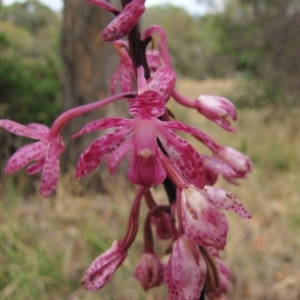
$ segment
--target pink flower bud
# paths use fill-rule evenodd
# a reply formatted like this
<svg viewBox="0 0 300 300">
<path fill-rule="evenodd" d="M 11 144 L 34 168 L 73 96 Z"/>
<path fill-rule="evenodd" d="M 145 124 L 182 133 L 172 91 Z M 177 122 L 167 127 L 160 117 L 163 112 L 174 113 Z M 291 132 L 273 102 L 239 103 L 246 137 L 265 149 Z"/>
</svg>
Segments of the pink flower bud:
<svg viewBox="0 0 300 300">
<path fill-rule="evenodd" d="M 82 280 L 82 284 L 85 284 L 86 289 L 91 290 L 96 290 L 101 288 L 105 286 L 110 280 L 118 268 L 123 262 L 127 256 L 127 253 L 121 250 L 121 243 L 118 241 L 114 241 L 110 249 L 109 249 L 95 259 L 86 272 Z"/>
<path fill-rule="evenodd" d="M 249 158 L 244 154 L 232 148 L 228 147 L 220 147 L 218 151 L 217 152 L 217 156 L 226 162 L 237 172 L 243 174 L 250 172 L 252 168 L 252 164 Z"/>
<path fill-rule="evenodd" d="M 215 262 L 217 267 L 218 273 L 219 284 L 218 288 L 208 294 L 209 299 L 212 300 L 224 300 L 228 299 L 224 294 L 228 291 L 230 284 L 230 278 L 231 274 L 230 270 L 226 264 L 219 258 L 215 256 Z"/>
<path fill-rule="evenodd" d="M 228 224 L 225 215 L 220 211 L 217 208 L 207 197 L 206 193 L 192 185 L 187 185 L 182 191 L 180 204 L 182 219 L 182 224 L 184 232 L 198 245 L 209 247 L 215 247 L 221 249 L 225 246 L 228 229 Z"/>
<path fill-rule="evenodd" d="M 156 232 L 157 237 L 160 239 L 168 239 L 172 237 L 173 235 L 172 223 L 170 214 L 162 210 L 160 210 L 151 216 L 151 223 L 155 226 Z"/>
<path fill-rule="evenodd" d="M 199 299 L 205 281 L 206 273 L 206 265 L 199 248 L 196 244 L 185 235 L 181 235 L 176 241 L 171 255 L 165 269 L 165 280 L 168 290 L 170 300 L 192 300 Z"/>
<path fill-rule="evenodd" d="M 154 253 L 144 253 L 142 256 L 140 261 L 137 267 L 136 267 L 134 275 L 139 281 L 144 289 L 145 290 L 147 290 L 155 286 L 159 286 L 164 280 L 164 267 L 162 263 L 160 261 L 158 256 Z"/>
<path fill-rule="evenodd" d="M 237 114 L 234 106 L 232 102 L 226 98 L 218 96 L 210 95 L 201 95 L 196 99 L 197 104 L 197 108 L 199 112 L 209 119 L 216 123 L 220 126 L 226 130 L 231 131 L 236 131 L 230 125 L 230 118 L 235 121 L 237 118 Z"/>
</svg>

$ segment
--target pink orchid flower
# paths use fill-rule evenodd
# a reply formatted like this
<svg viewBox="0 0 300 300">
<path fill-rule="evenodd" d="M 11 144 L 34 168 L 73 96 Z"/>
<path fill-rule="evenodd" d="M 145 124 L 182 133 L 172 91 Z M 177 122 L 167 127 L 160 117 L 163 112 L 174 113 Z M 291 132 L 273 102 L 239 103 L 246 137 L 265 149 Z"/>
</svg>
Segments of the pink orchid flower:
<svg viewBox="0 0 300 300">
<path fill-rule="evenodd" d="M 40 194 L 45 197 L 49 196 L 54 190 L 57 184 L 60 169 L 59 166 L 59 157 L 64 149 L 63 141 L 61 136 L 50 137 L 49 133 L 50 129 L 46 126 L 41 124 L 31 123 L 25 126 L 13 121 L 7 120 L 0 120 L 0 126 L 4 128 L 10 132 L 20 136 L 28 137 L 34 139 L 41 140 L 39 141 L 22 147 L 12 155 L 7 164 L 5 173 L 10 174 L 24 167 L 33 161 L 37 161 L 26 168 L 27 174 L 31 175 L 35 174 L 43 169 L 40 186 Z"/>
<path fill-rule="evenodd" d="M 4 119 L 0 120 L 0 127 L 2 127 L 8 131 L 17 135 L 31 138 L 41 141 L 21 147 L 17 152 L 15 152 L 9 160 L 6 167 L 6 173 L 10 174 L 26 166 L 31 162 L 36 161 L 25 169 L 28 175 L 32 175 L 42 170 L 42 173 L 40 187 L 40 194 L 45 197 L 49 196 L 55 189 L 58 181 L 60 169 L 59 164 L 59 158 L 64 150 L 64 144 L 60 133 L 67 123 L 78 116 L 82 115 L 122 98 L 128 96 L 136 95 L 136 92 L 129 92 L 115 95 L 105 99 L 71 109 L 61 114 L 54 122 L 51 127 L 51 129 L 46 126 L 41 124 L 31 123 L 26 126 L 13 121 Z"/>
<path fill-rule="evenodd" d="M 129 180 L 136 184 L 147 187 L 153 186 L 161 183 L 166 178 L 166 173 L 157 155 L 158 151 L 158 138 L 170 159 L 188 180 L 199 187 L 203 187 L 205 183 L 203 166 L 201 157 L 193 147 L 173 132 L 173 130 L 177 130 L 187 133 L 196 135 L 203 141 L 205 145 L 214 150 L 211 140 L 206 134 L 195 128 L 180 122 L 164 122 L 159 120 L 158 117 L 163 115 L 165 110 L 164 101 L 156 92 L 150 91 L 146 91 L 131 100 L 130 105 L 129 112 L 136 119 L 112 118 L 106 118 L 89 124 L 72 137 L 77 137 L 88 132 L 115 127 L 119 127 L 113 132 L 107 134 L 93 142 L 81 155 L 77 164 L 76 177 L 79 178 L 85 176 L 95 169 L 102 162 L 107 159 L 109 170 L 113 173 L 120 162 L 130 150 L 132 151 L 128 176 Z"/>
<path fill-rule="evenodd" d="M 226 243 L 226 239 L 228 230 L 228 224 L 225 215 L 219 210 L 208 196 L 204 190 L 201 190 L 192 185 L 188 185 L 182 189 L 181 197 L 179 201 L 180 213 L 182 221 L 183 232 L 198 245 L 206 247 L 214 247 L 218 249 L 223 249 Z M 220 206 L 221 201 L 216 200 L 216 203 Z"/>
</svg>

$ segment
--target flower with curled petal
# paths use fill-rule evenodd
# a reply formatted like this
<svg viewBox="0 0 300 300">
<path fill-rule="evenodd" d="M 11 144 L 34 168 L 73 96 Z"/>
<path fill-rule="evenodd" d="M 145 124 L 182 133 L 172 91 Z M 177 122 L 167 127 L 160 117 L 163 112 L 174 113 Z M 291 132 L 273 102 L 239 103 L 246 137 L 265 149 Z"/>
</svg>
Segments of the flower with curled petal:
<svg viewBox="0 0 300 300">
<path fill-rule="evenodd" d="M 51 137 L 49 134 L 50 130 L 47 126 L 41 124 L 31 123 L 26 126 L 10 120 L 0 120 L 0 127 L 4 128 L 10 132 L 20 136 L 28 137 L 34 139 L 41 140 L 37 142 L 23 146 L 12 155 L 7 164 L 5 173 L 10 174 L 26 166 L 31 162 L 35 161 L 34 163 L 27 167 L 26 171 L 30 176 L 42 170 L 42 173 L 40 187 L 40 194 L 45 197 L 49 196 L 55 189 L 58 181 L 60 169 L 59 164 L 59 157 L 64 149 L 63 138 L 59 135 Z"/>
<path fill-rule="evenodd" d="M 226 239 L 228 230 L 228 224 L 225 215 L 219 210 L 208 196 L 204 190 L 201 190 L 192 185 L 188 185 L 182 189 L 180 201 L 180 212 L 182 220 L 182 225 L 184 233 L 198 245 L 206 247 L 214 247 L 219 249 L 223 249 L 226 243 Z"/>
<path fill-rule="evenodd" d="M 78 133 L 73 137 L 77 137 L 85 133 L 106 128 L 119 127 L 113 132 L 107 134 L 93 142 L 81 155 L 77 164 L 76 177 L 79 178 L 88 174 L 92 171 L 103 161 L 107 159 L 109 170 L 113 173 L 120 162 L 131 149 L 130 167 L 129 168 L 128 177 L 131 182 L 142 186 L 149 187 L 162 183 L 166 176 L 166 173 L 157 155 L 158 149 L 157 139 L 159 140 L 170 159 L 171 163 L 175 164 L 182 174 L 186 178 L 196 186 L 202 188 L 205 183 L 205 178 L 204 170 L 201 158 L 197 151 L 183 139 L 174 133 L 174 129 L 190 134 L 197 135 L 203 142 L 207 146 L 212 150 L 214 150 L 213 144 L 208 136 L 199 130 L 186 124 L 174 121 L 172 122 L 164 122 L 159 120 L 158 117 L 163 115 L 165 110 L 164 101 L 156 92 L 150 91 L 146 91 L 131 100 L 129 112 L 136 119 L 112 118 L 107 118 L 93 122 L 87 125 Z"/>
<path fill-rule="evenodd" d="M 109 249 L 96 258 L 92 263 L 86 272 L 82 280 L 82 282 L 88 290 L 96 290 L 101 288 L 106 285 L 115 273 L 117 269 L 123 262 L 127 258 L 127 253 L 122 248 L 122 243 L 118 241 L 114 241 L 110 249 Z"/>
</svg>

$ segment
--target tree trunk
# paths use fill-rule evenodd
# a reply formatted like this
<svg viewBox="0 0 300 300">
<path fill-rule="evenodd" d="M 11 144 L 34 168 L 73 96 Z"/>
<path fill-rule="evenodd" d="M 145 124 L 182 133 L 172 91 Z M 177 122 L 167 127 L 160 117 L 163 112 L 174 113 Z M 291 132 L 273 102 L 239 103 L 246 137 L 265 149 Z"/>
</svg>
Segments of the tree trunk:
<svg viewBox="0 0 300 300">
<path fill-rule="evenodd" d="M 115 54 L 111 44 L 101 40 L 100 33 L 111 20 L 113 16 L 108 12 L 83 0 L 64 0 L 64 17 L 63 30 L 62 51 L 64 67 L 63 81 L 63 108 L 64 110 L 101 99 L 105 98 L 108 94 L 109 81 L 118 62 L 117 54 Z M 65 172 L 71 166 L 75 166 L 80 154 L 95 137 L 93 134 L 88 134 L 74 140 L 70 140 L 69 138 L 86 124 L 91 121 L 104 116 L 108 113 L 107 107 L 101 110 L 82 116 L 71 122 L 66 128 L 63 133 L 70 142 L 67 146 L 65 154 L 62 158 L 62 168 Z M 95 134 L 99 137 L 99 132 Z"/>
</svg>

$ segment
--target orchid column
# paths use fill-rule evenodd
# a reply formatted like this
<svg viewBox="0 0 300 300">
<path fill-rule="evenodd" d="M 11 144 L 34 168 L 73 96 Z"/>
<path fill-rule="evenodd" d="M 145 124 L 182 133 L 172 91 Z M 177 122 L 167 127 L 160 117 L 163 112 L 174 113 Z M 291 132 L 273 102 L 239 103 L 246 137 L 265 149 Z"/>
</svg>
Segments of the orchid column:
<svg viewBox="0 0 300 300">
<path fill-rule="evenodd" d="M 50 129 L 40 124 L 29 124 L 25 126 L 9 120 L 0 120 L 0 125 L 13 133 L 40 140 L 39 142 L 25 146 L 16 152 L 8 163 L 6 170 L 8 174 L 34 161 L 26 170 L 30 175 L 42 171 L 41 194 L 46 197 L 53 192 L 58 181 L 59 165 L 59 157 L 64 150 L 63 141 L 60 133 L 68 122 L 81 115 L 123 98 L 127 101 L 130 118 L 111 117 L 97 120 L 86 125 L 77 133 L 72 138 L 91 132 L 105 129 L 114 128 L 91 143 L 79 158 L 76 170 L 76 178 L 84 177 L 94 171 L 105 160 L 112 175 L 123 159 L 128 159 L 128 180 L 139 187 L 131 209 L 126 232 L 122 240 L 113 242 L 112 247 L 96 258 L 88 269 L 82 280 L 88 290 L 96 290 L 106 285 L 125 259 L 138 231 L 140 207 L 144 198 L 148 211 L 144 224 L 144 252 L 134 274 L 145 290 L 165 283 L 168 291 L 168 300 L 197 300 L 205 295 L 210 299 L 226 299 L 230 276 L 230 270 L 220 258 L 220 251 L 225 248 L 228 229 L 228 224 L 223 210 L 228 210 L 236 213 L 246 219 L 251 217 L 240 201 L 228 191 L 213 186 L 221 175 L 232 184 L 245 177 L 251 170 L 251 163 L 247 156 L 231 148 L 221 145 L 199 129 L 176 120 L 166 105 L 171 98 L 187 109 L 195 109 L 202 115 L 228 131 L 235 131 L 229 121 L 238 119 L 234 105 L 224 97 L 212 95 L 203 95 L 195 99 L 190 99 L 176 91 L 176 74 L 168 51 L 166 34 L 161 26 L 153 25 L 140 34 L 138 22 L 145 10 L 145 0 L 122 0 L 123 9 L 119 10 L 104 0 L 88 0 L 116 17 L 102 32 L 101 37 L 104 41 L 112 42 L 120 57 L 120 64 L 113 76 L 110 85 L 111 97 L 78 107 L 65 112 L 56 119 Z M 170 245 L 165 253 L 170 256 L 165 266 L 161 261 L 160 257 L 154 250 L 155 239 L 170 240 Z M 209 149 L 210 155 L 199 154 L 195 148 L 177 134 L 177 131 L 189 134 Z M 151 187 L 163 184 L 168 198 L 167 205 L 159 205 L 152 196 Z M 115 93 L 119 87 L 122 93 Z"/>
</svg>

